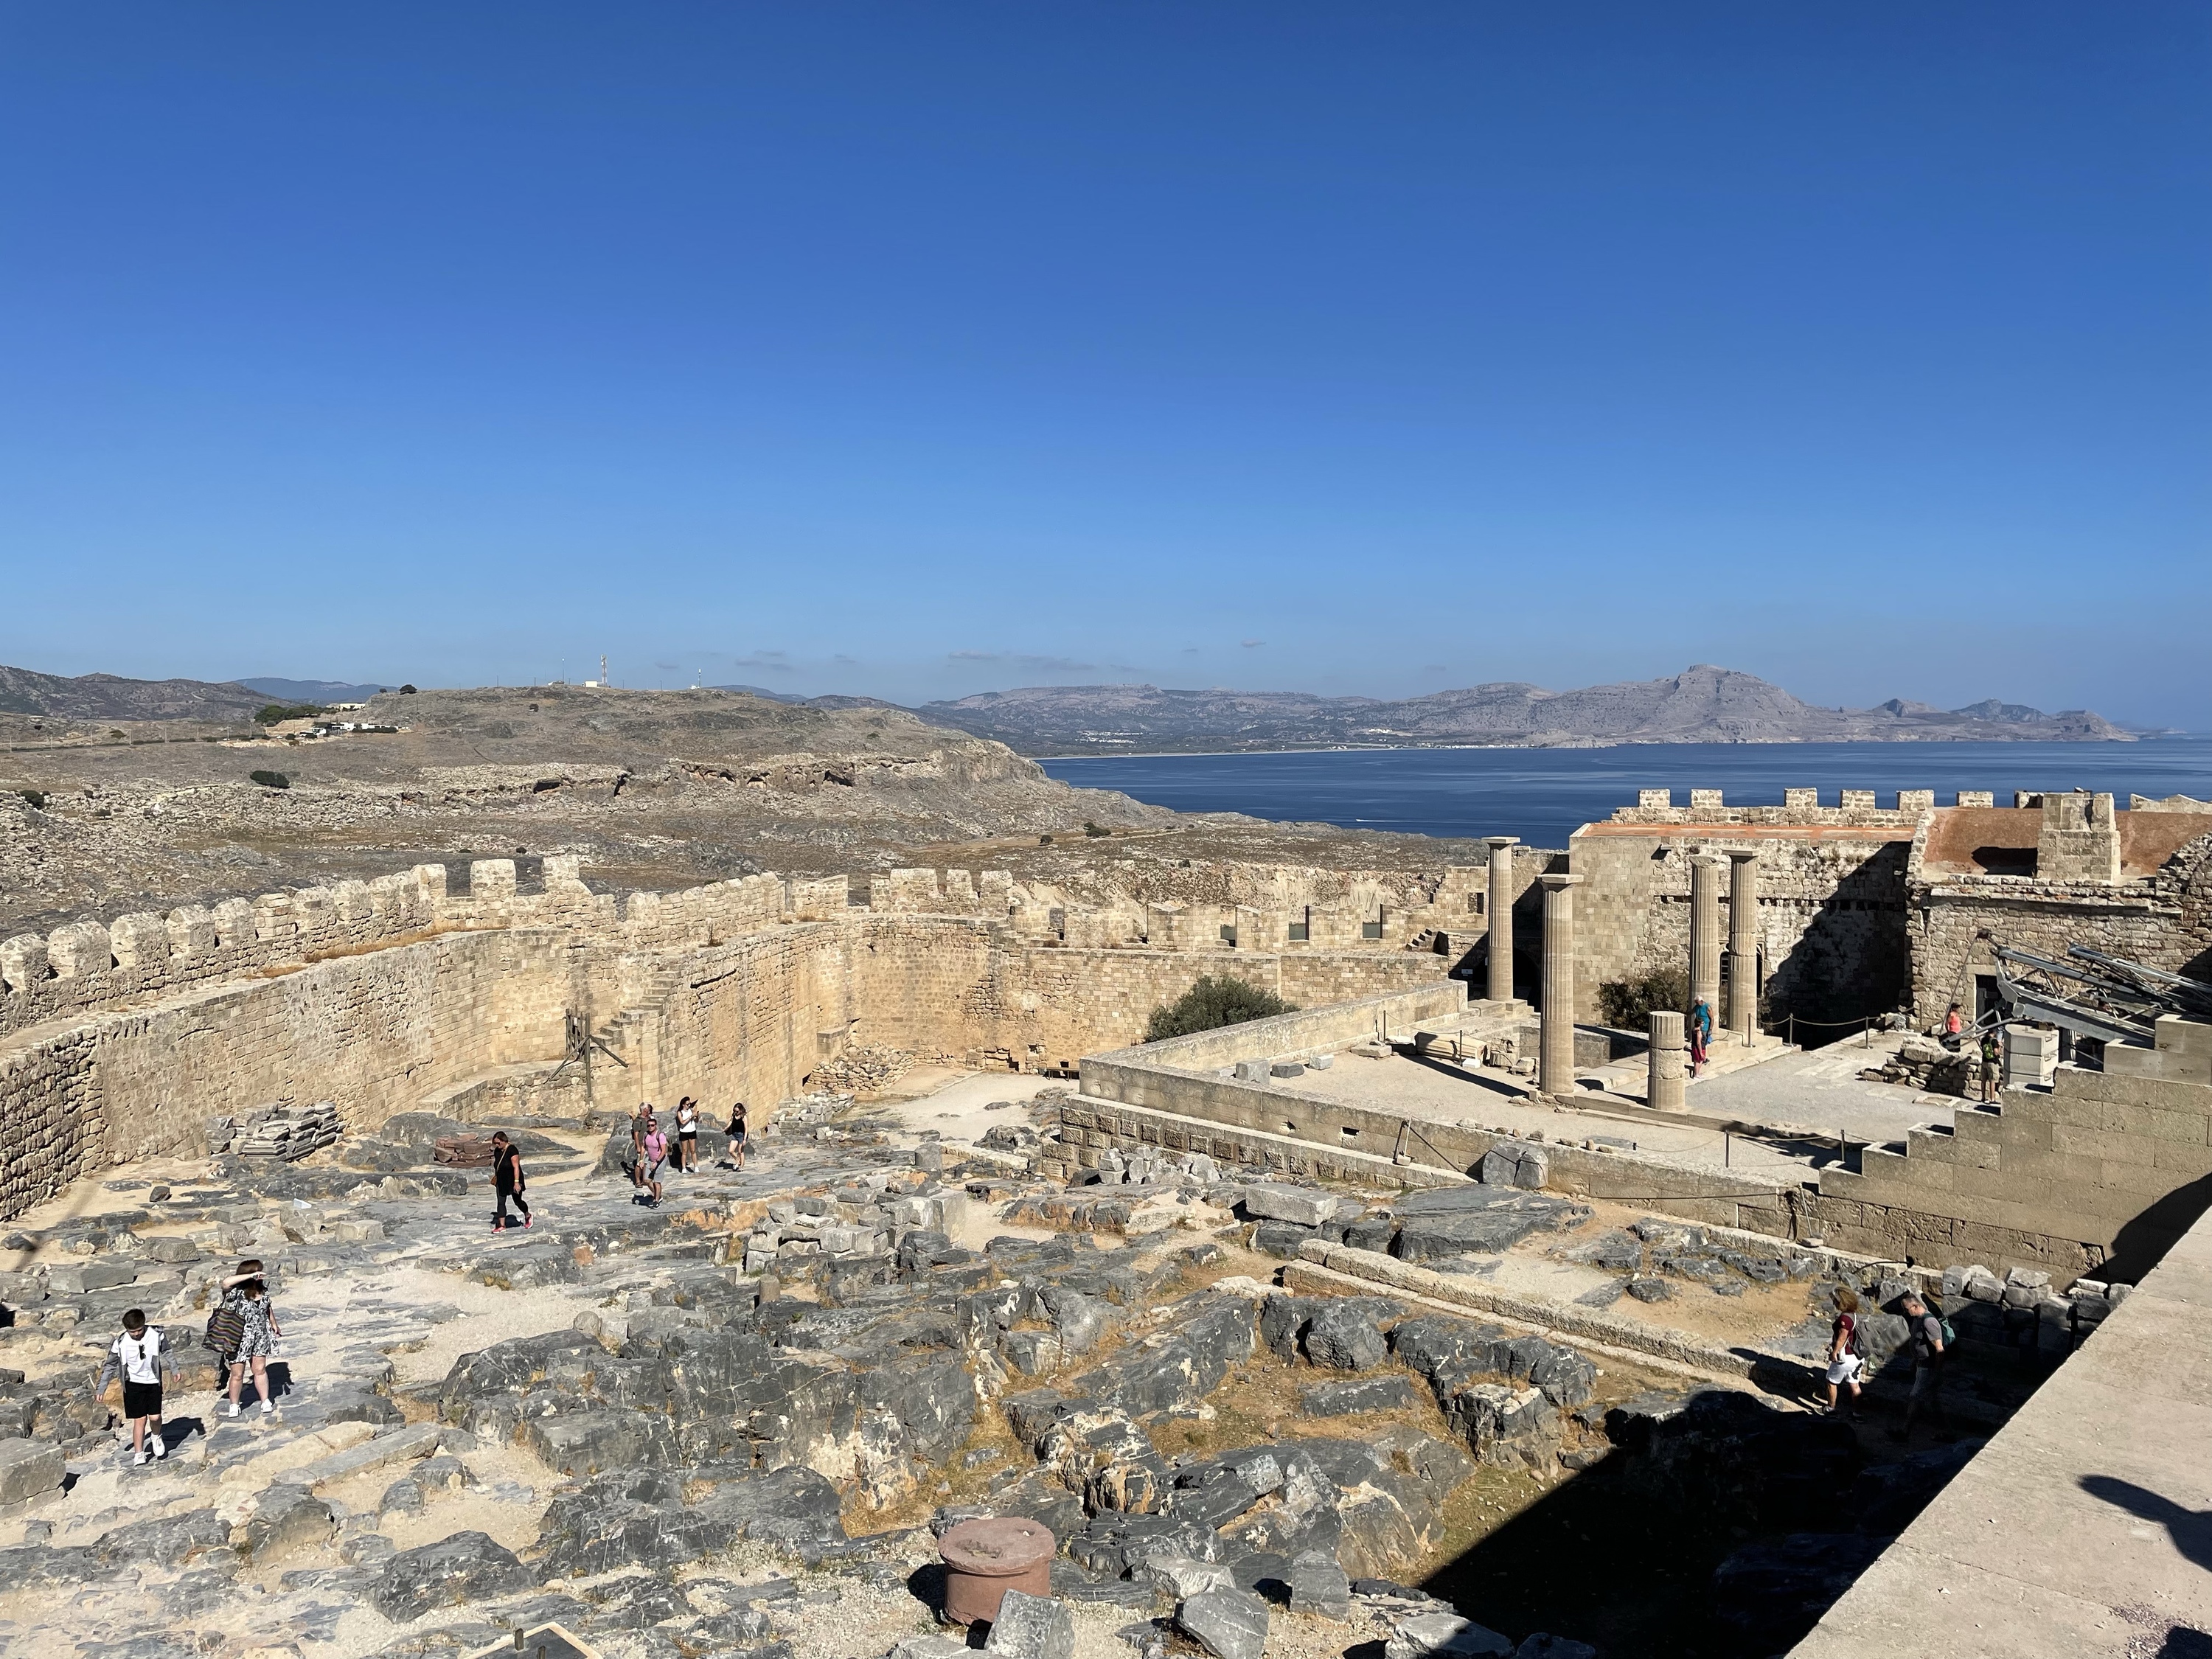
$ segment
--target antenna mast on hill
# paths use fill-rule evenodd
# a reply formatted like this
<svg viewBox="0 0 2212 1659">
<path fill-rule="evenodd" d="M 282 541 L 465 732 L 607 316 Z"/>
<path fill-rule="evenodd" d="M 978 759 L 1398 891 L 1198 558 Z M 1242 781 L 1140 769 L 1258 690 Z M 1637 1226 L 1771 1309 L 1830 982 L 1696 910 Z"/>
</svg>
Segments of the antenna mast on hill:
<svg viewBox="0 0 2212 1659">
<path fill-rule="evenodd" d="M 601 667 L 600 684 L 602 687 L 610 686 L 611 683 L 608 677 L 607 671 L 607 659 L 605 655 L 602 653 L 601 660 Z"/>
</svg>

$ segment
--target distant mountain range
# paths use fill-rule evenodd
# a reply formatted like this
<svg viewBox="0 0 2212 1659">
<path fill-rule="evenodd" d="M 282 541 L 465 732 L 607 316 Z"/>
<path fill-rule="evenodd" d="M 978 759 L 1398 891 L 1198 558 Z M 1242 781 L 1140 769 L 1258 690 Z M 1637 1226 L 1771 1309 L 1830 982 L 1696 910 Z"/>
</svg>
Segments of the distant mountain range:
<svg viewBox="0 0 2212 1659">
<path fill-rule="evenodd" d="M 271 698 L 295 703 L 362 702 L 381 690 L 397 689 L 393 686 L 320 680 L 302 680 L 260 676 L 233 682 Z"/>
<path fill-rule="evenodd" d="M 1522 683 L 1494 683 L 1407 700 L 1126 685 L 1034 687 L 929 703 L 909 710 L 931 723 L 1002 742 L 1023 755 L 1240 751 L 1346 746 L 1583 746 L 1644 743 L 1983 740 L 2130 740 L 2145 734 L 2084 710 L 2051 714 L 1992 698 L 1951 711 L 1897 699 L 1865 710 L 1814 707 L 1755 676 L 1700 665 L 1668 678 L 1555 692 Z M 101 673 L 69 678 L 0 665 L 0 712 L 60 719 L 244 720 L 270 700 L 322 703 L 365 701 L 377 685 L 265 677 L 233 683 L 133 680 Z M 851 695 L 805 698 L 750 686 L 714 687 L 828 710 L 900 706 Z"/>
<path fill-rule="evenodd" d="M 1493 683 L 1400 702 L 1296 693 L 1164 690 L 1149 685 L 1036 687 L 933 702 L 915 709 L 924 719 L 1000 741 L 1029 756 L 1148 752 L 1226 752 L 1340 746 L 1374 747 L 1485 745 L 1583 746 L 1635 743 L 1982 740 L 2131 740 L 2141 734 L 2085 710 L 2051 714 L 1992 699 L 1951 711 L 1897 699 L 1867 710 L 1814 707 L 1753 675 L 1698 665 L 1673 678 L 1555 692 L 1523 683 Z"/>
</svg>

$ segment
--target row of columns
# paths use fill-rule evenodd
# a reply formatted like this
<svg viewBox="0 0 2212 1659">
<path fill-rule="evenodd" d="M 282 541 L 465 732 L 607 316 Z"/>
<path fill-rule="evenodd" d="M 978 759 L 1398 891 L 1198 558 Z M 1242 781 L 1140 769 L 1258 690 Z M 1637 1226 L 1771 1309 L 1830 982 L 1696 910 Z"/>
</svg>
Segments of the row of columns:
<svg viewBox="0 0 2212 1659">
<path fill-rule="evenodd" d="M 1726 1017 L 1721 1019 L 1722 933 L 1719 912 L 1720 860 L 1703 853 L 1692 856 L 1690 977 L 1692 1004 L 1702 996 L 1721 1027 L 1748 1044 L 1756 1036 L 1758 990 L 1757 852 L 1730 850 Z M 1548 1095 L 1571 1095 L 1574 1089 L 1574 1014 L 1576 1001 L 1573 888 L 1582 878 L 1565 872 L 1543 874 L 1542 981 L 1538 1088 Z M 1489 848 L 1489 997 L 1498 1001 L 1512 1000 L 1511 848 L 1516 837 L 1486 837 Z M 1685 1020 L 1680 1012 L 1656 1010 L 1650 1015 L 1647 1103 L 1656 1109 L 1680 1111 L 1685 1107 Z"/>
</svg>

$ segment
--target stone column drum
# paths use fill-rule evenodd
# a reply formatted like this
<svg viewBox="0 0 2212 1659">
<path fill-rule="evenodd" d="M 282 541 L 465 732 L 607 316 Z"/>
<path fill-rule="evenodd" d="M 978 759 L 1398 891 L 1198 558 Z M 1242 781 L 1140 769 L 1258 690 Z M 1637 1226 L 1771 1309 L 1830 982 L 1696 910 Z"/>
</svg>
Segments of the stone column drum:
<svg viewBox="0 0 2212 1659">
<path fill-rule="evenodd" d="M 1719 1000 L 1722 933 L 1719 913 L 1720 864 L 1718 860 L 1700 851 L 1692 856 L 1689 984 L 1692 1006 L 1698 997 L 1705 997 L 1718 1027 L 1722 1012 Z"/>
<path fill-rule="evenodd" d="M 1495 836 L 1484 838 L 1489 851 L 1487 900 L 1488 955 L 1487 997 L 1492 1000 L 1511 1000 L 1514 996 L 1512 908 L 1514 890 L 1512 849 L 1518 837 Z"/>
<path fill-rule="evenodd" d="M 1727 1027 L 1748 1046 L 1756 1036 L 1759 980 L 1758 854 L 1753 850 L 1730 850 L 1730 874 Z"/>
<path fill-rule="evenodd" d="M 1574 1039 L 1576 985 L 1572 885 L 1583 879 L 1577 875 L 1547 873 L 1540 878 L 1544 890 L 1544 929 L 1542 941 L 1542 995 L 1538 1087 L 1545 1094 L 1565 1097 L 1574 1094 Z"/>
<path fill-rule="evenodd" d="M 1686 1110 L 1686 1085 L 1685 1018 L 1680 1012 L 1655 1010 L 1649 1014 L 1649 1037 L 1647 1106 L 1656 1110 L 1680 1112 Z"/>
</svg>

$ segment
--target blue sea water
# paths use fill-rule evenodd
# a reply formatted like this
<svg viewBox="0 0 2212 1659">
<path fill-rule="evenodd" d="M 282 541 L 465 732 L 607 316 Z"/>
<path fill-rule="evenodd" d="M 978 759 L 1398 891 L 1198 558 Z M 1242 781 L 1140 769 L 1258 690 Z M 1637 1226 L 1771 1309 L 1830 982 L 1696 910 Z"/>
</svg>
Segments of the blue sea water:
<svg viewBox="0 0 2212 1659">
<path fill-rule="evenodd" d="M 1237 811 L 1258 817 L 1446 836 L 1513 834 L 1529 845 L 1563 848 L 1574 829 L 1635 803 L 1638 788 L 1669 787 L 1685 806 L 1690 787 L 1722 788 L 1729 804 L 1780 805 L 1784 787 L 1818 787 L 1823 804 L 1836 805 L 1842 788 L 1874 788 L 1886 807 L 1899 788 L 1933 788 L 1942 805 L 1959 789 L 1992 790 L 2005 805 L 2014 790 L 2087 789 L 2116 793 L 2124 808 L 2130 793 L 2212 799 L 2212 736 L 2185 736 L 2131 743 L 1966 743 L 1631 745 L 1594 749 L 1421 749 L 1051 759 L 1041 763 L 1052 776 L 1078 786 L 1123 791 L 1139 799 L 1188 811 Z"/>
</svg>

